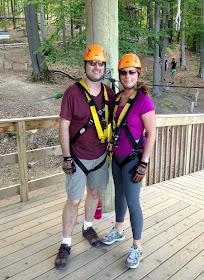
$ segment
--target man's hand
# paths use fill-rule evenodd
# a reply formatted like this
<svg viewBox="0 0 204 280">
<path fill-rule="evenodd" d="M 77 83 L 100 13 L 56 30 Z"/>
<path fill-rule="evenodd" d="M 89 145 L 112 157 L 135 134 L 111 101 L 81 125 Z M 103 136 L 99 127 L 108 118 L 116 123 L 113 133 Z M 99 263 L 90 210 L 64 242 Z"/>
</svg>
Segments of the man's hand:
<svg viewBox="0 0 204 280">
<path fill-rule="evenodd" d="M 129 173 L 132 173 L 132 181 L 135 183 L 140 182 L 144 177 L 147 171 L 147 163 L 141 161 L 140 163 L 131 169 Z"/>
<path fill-rule="evenodd" d="M 64 172 L 68 175 L 72 175 L 76 170 L 76 168 L 74 162 L 73 162 L 71 157 L 64 157 L 64 160 L 62 164 L 62 168 Z"/>
</svg>

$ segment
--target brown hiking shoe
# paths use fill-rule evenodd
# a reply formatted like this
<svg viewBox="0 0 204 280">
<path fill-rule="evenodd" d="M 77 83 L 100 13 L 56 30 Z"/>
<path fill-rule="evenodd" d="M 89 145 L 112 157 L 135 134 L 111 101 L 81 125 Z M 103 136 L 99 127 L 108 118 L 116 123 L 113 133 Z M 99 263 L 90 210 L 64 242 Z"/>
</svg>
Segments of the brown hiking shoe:
<svg viewBox="0 0 204 280">
<path fill-rule="evenodd" d="M 65 269 L 68 263 L 68 255 L 70 255 L 71 246 L 69 246 L 66 244 L 61 244 L 60 248 L 55 261 L 55 265 L 56 269 L 60 270 Z"/>
<path fill-rule="evenodd" d="M 93 247 L 100 247 L 101 243 L 100 244 L 100 239 L 97 235 L 96 231 L 92 228 L 94 227 L 88 227 L 87 230 L 84 230 L 82 226 L 82 233 L 83 235 L 89 242 Z"/>
</svg>

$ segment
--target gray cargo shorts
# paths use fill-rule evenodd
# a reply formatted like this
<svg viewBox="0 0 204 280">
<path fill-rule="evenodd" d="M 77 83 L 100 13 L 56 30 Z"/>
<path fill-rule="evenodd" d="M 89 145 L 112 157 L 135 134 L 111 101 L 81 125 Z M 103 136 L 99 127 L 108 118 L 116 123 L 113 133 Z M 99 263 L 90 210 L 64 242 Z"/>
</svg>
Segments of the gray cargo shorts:
<svg viewBox="0 0 204 280">
<path fill-rule="evenodd" d="M 74 174 L 70 175 L 66 175 L 66 181 L 65 186 L 68 197 L 68 200 L 80 200 L 82 197 L 84 193 L 85 187 L 86 185 L 94 189 L 99 190 L 106 190 L 108 182 L 109 177 L 108 172 L 108 162 L 107 157 L 106 161 L 101 168 L 100 168 L 95 171 L 90 172 L 87 176 L 85 174 L 77 164 L 75 163 L 76 168 L 76 172 Z M 94 168 L 103 161 L 104 157 L 106 157 L 106 152 L 102 156 L 97 159 L 92 160 L 88 160 L 80 159 L 80 160 L 87 169 L 88 170 L 90 170 Z"/>
</svg>

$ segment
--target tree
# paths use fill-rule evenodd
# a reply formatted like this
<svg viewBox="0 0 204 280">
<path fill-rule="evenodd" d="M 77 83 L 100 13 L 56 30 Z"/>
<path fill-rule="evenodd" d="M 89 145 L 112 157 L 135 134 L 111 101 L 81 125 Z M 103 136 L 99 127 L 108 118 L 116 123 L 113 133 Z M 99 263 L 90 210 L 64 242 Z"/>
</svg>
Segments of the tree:
<svg viewBox="0 0 204 280">
<path fill-rule="evenodd" d="M 40 12 L 41 26 L 41 32 L 42 42 L 44 43 L 46 39 L 45 27 L 44 14 L 44 8 L 43 4 L 40 4 Z M 42 0 L 39 1 L 42 2 Z"/>
<path fill-rule="evenodd" d="M 16 29 L 16 24 L 15 11 L 15 5 L 13 5 L 13 1 L 11 0 L 11 6 L 13 21 L 14 29 Z"/>
<path fill-rule="evenodd" d="M 157 42 L 155 41 L 154 48 L 154 64 L 153 81 L 153 85 L 154 83 L 152 95 L 155 96 L 159 97 L 161 96 L 161 92 L 160 92 L 158 84 L 159 84 L 159 46 Z M 158 35 L 158 33 L 160 29 L 160 6 L 156 1 L 155 4 L 155 31 Z M 159 35 L 156 36 L 156 40 L 160 39 L 159 38 Z"/>
<path fill-rule="evenodd" d="M 6 12 L 5 4 L 5 0 L 3 0 L 3 4 L 4 16 L 4 21 L 5 31 L 7 31 L 7 25 Z"/>
<path fill-rule="evenodd" d="M 166 66 L 167 68 L 167 64 L 165 67 L 166 54 L 167 41 L 167 37 L 165 35 L 163 42 L 164 40 L 163 44 L 164 43 L 163 47 L 162 56 L 162 60 L 161 77 L 161 83 L 160 87 L 161 91 L 164 91 L 164 87 L 165 73 L 165 68 Z M 168 11 L 169 7 L 168 4 L 165 3 L 163 8 L 164 24 L 164 28 L 167 32 L 168 28 Z"/>
<path fill-rule="evenodd" d="M 50 78 L 50 73 L 45 62 L 44 64 L 44 58 L 42 54 L 38 52 L 38 48 L 39 49 L 41 45 L 38 30 L 38 22 L 36 13 L 35 8 L 35 6 L 31 4 L 27 5 L 26 4 L 24 8 L 25 12 L 26 26 L 28 41 L 31 59 L 33 68 L 32 77 L 34 81 L 41 79 L 49 80 Z M 29 3 L 33 1 L 29 0 Z"/>
<path fill-rule="evenodd" d="M 181 40 L 181 68 L 182 70 L 186 70 L 187 69 L 185 63 L 185 25 L 186 9 L 186 5 L 184 1 L 184 7 L 182 13 L 182 25 Z"/>
<path fill-rule="evenodd" d="M 198 77 L 200 77 L 202 80 L 204 76 L 204 32 L 203 27 L 201 33 L 201 38 L 200 43 L 201 41 L 200 52 L 200 67 Z M 202 0 L 201 14 L 201 18 L 203 25 L 204 28 L 204 0 Z"/>
<path fill-rule="evenodd" d="M 149 26 L 149 30 L 153 30 L 153 17 L 152 13 L 153 7 L 153 3 L 151 0 L 148 4 L 147 13 Z M 148 37 L 148 45 L 150 49 L 153 49 L 153 41 L 151 37 Z"/>
</svg>

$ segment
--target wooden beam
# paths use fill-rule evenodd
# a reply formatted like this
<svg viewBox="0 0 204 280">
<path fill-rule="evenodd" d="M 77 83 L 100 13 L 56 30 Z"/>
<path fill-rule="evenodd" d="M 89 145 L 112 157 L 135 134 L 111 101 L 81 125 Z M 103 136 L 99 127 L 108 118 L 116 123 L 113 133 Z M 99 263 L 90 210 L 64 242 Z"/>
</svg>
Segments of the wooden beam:
<svg viewBox="0 0 204 280">
<path fill-rule="evenodd" d="M 65 182 L 65 175 L 63 171 L 62 173 L 58 173 L 53 175 L 29 181 L 28 183 L 28 187 L 29 191 L 33 191 L 38 189 L 50 186 L 56 184 Z M 20 184 L 17 184 L 15 185 L 0 189 L 0 199 L 5 199 L 18 195 L 20 195 Z"/>
<path fill-rule="evenodd" d="M 55 146 L 43 148 L 32 150 L 30 150 L 26 152 L 27 156 L 27 161 L 30 162 L 42 159 L 48 156 L 57 156 L 62 155 L 61 147 L 62 146 L 58 145 L 56 146 Z M 1 155 L 0 158 L 0 167 L 16 164 L 18 163 L 18 153 L 11 153 L 9 154 Z"/>
<path fill-rule="evenodd" d="M 23 121 L 17 123 L 17 136 L 18 154 L 18 162 L 20 177 L 20 200 L 23 201 L 23 202 L 28 200 L 28 175 L 27 164 L 26 149 L 25 130 L 25 122 Z"/>
</svg>

